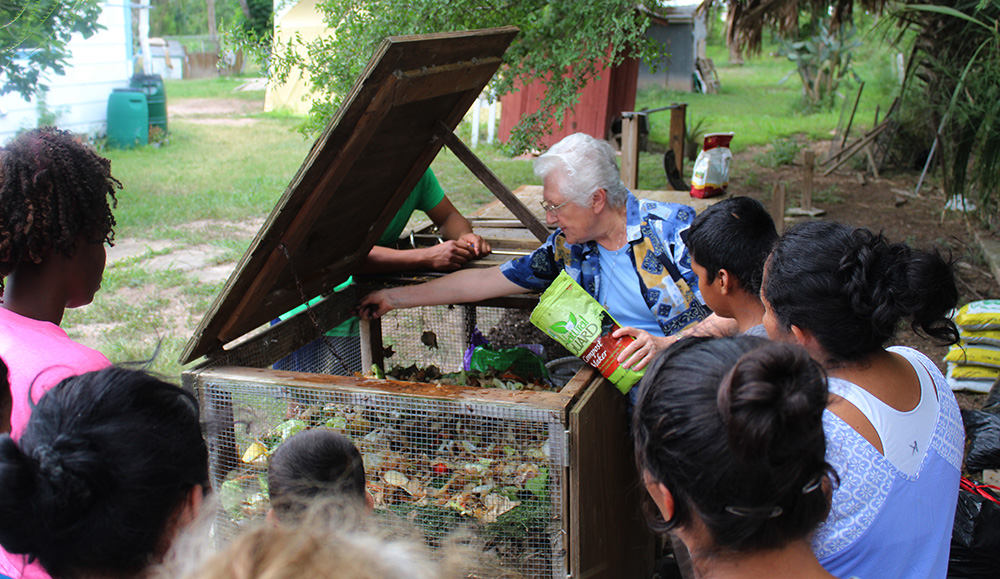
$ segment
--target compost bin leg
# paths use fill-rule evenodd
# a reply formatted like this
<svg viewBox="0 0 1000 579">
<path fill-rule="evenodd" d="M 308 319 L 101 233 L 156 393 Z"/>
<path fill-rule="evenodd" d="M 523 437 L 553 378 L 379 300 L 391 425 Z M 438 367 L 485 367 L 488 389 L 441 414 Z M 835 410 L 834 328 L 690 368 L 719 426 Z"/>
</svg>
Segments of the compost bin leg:
<svg viewBox="0 0 1000 579">
<path fill-rule="evenodd" d="M 360 319 L 360 333 L 362 368 L 364 373 L 370 372 L 373 364 L 378 364 L 380 368 L 384 368 L 384 361 L 381 319 Z"/>
</svg>

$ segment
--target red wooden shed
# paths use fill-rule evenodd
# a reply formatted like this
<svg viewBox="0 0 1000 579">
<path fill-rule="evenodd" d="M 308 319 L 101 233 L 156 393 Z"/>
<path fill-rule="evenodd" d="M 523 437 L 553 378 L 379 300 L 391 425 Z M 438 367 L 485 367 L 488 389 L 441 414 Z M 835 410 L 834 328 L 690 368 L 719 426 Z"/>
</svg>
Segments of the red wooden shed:
<svg viewBox="0 0 1000 579">
<path fill-rule="evenodd" d="M 573 110 L 566 113 L 562 123 L 556 131 L 542 139 L 544 146 L 550 146 L 569 134 L 582 132 L 601 139 L 609 138 L 612 121 L 620 116 L 621 112 L 634 110 L 639 63 L 638 59 L 627 59 L 614 69 L 606 67 L 598 73 L 598 77 L 586 85 L 580 93 L 580 100 Z M 500 140 L 508 141 L 513 128 L 524 115 L 536 111 L 545 91 L 543 83 L 537 79 L 528 86 L 519 85 L 516 91 L 501 97 Z"/>
</svg>

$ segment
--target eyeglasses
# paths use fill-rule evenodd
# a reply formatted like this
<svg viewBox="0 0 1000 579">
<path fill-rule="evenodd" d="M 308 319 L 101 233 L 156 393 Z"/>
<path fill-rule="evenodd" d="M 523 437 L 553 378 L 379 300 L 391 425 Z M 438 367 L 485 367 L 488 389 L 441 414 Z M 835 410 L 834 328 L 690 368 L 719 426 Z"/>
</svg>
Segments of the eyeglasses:
<svg viewBox="0 0 1000 579">
<path fill-rule="evenodd" d="M 540 203 L 541 206 L 546 213 L 546 214 L 551 213 L 554 215 L 558 215 L 559 209 L 566 205 L 571 201 L 568 200 L 558 205 L 553 205 L 543 199 Z"/>
</svg>

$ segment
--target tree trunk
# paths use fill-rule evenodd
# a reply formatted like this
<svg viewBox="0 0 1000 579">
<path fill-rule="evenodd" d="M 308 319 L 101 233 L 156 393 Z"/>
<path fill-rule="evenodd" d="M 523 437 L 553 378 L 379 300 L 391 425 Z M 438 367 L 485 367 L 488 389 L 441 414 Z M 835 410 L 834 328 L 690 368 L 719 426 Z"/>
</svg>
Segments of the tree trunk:
<svg viewBox="0 0 1000 579">
<path fill-rule="evenodd" d="M 217 38 L 216 14 L 215 9 L 215 0 L 206 0 L 207 6 L 208 32 L 210 39 L 214 42 Z"/>
<path fill-rule="evenodd" d="M 251 16 L 247 0 L 239 0 L 239 4 L 241 8 L 243 13 L 247 20 L 250 20 Z"/>
<path fill-rule="evenodd" d="M 729 63 L 733 65 L 743 65 L 744 63 L 742 52 L 738 46 L 734 42 L 728 43 L 729 55 Z"/>
</svg>

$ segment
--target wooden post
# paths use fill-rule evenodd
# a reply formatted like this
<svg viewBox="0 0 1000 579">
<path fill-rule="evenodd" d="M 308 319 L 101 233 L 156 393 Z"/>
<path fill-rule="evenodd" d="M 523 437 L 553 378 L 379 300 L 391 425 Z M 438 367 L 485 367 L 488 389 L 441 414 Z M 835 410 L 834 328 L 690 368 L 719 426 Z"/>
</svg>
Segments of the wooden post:
<svg viewBox="0 0 1000 579">
<path fill-rule="evenodd" d="M 772 216 L 774 220 L 777 231 L 779 234 L 783 233 L 785 222 L 785 209 L 786 189 L 785 184 L 780 182 L 775 184 L 772 196 Z"/>
<path fill-rule="evenodd" d="M 669 146 L 673 151 L 678 172 L 683 176 L 683 168 L 684 152 L 686 137 L 686 103 L 677 103 L 671 110 Z"/>
<path fill-rule="evenodd" d="M 446 125 L 439 121 L 436 126 L 435 133 L 456 156 L 514 215 L 535 237 L 544 242 L 548 238 L 549 232 L 546 225 L 541 222 L 498 178 Z"/>
<path fill-rule="evenodd" d="M 478 321 L 477 310 L 476 306 L 465 305 L 462 306 L 464 333 L 463 337 L 466 346 L 470 346 L 471 344 L 473 334 L 477 327 Z"/>
<path fill-rule="evenodd" d="M 813 206 L 812 200 L 814 189 L 814 176 L 816 160 L 816 155 L 814 151 L 806 149 L 803 153 L 803 171 L 801 197 L 799 207 L 793 207 L 781 213 L 782 217 L 786 215 L 799 217 L 803 216 L 816 217 L 824 214 L 825 210 Z M 780 231 L 783 226 L 776 223 Z"/>
<path fill-rule="evenodd" d="M 865 152 L 869 169 L 875 179 L 879 181 L 880 177 L 878 167 L 871 149 L 872 149 L 871 143 L 865 147 Z"/>
<path fill-rule="evenodd" d="M 812 210 L 812 198 L 814 186 L 815 152 L 811 150 L 805 150 L 803 157 L 803 188 L 800 206 L 802 210 L 808 212 Z"/>
<path fill-rule="evenodd" d="M 639 133 L 639 119 L 637 114 L 623 115 L 622 121 L 621 146 L 621 177 L 625 186 L 632 191 L 636 190 L 638 183 L 638 155 Z"/>
<path fill-rule="evenodd" d="M 473 106 L 472 115 L 472 128 L 471 132 L 470 145 L 473 149 L 477 148 L 479 139 L 480 119 L 482 100 L 482 96 L 479 97 Z"/>
<path fill-rule="evenodd" d="M 368 320 L 364 319 L 359 319 L 360 340 L 362 363 L 362 373 L 370 372 L 373 364 L 378 364 L 380 368 L 384 368 L 384 352 L 383 347 L 381 319 L 377 318 Z"/>
</svg>

